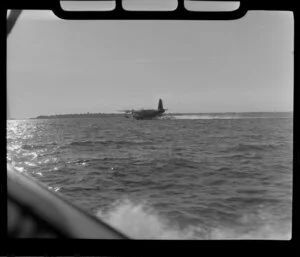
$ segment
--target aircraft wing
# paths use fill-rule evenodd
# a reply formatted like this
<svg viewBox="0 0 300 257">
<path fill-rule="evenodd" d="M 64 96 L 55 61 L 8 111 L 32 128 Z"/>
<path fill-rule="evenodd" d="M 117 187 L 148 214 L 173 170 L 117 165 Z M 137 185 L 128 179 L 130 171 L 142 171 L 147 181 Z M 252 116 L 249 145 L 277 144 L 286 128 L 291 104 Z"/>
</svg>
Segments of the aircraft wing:
<svg viewBox="0 0 300 257">
<path fill-rule="evenodd" d="M 119 112 L 123 112 L 127 114 L 134 112 L 134 110 L 119 110 Z"/>
</svg>

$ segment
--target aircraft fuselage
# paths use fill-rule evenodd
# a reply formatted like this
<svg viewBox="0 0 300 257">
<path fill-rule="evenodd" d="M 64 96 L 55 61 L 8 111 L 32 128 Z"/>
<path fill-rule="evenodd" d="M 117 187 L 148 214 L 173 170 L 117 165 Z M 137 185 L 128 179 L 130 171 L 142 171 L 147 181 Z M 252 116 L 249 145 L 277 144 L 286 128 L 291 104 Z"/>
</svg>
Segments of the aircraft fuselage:
<svg viewBox="0 0 300 257">
<path fill-rule="evenodd" d="M 165 111 L 163 110 L 154 110 L 150 109 L 148 110 L 143 110 L 133 111 L 132 114 L 133 118 L 140 120 L 145 119 L 153 119 L 153 118 L 161 116 Z"/>
<path fill-rule="evenodd" d="M 162 116 L 162 114 L 168 109 L 164 109 L 163 106 L 163 104 L 161 99 L 159 99 L 158 106 L 158 108 L 156 109 L 143 109 L 137 110 L 125 111 L 128 113 L 124 116 L 127 118 L 133 117 L 134 118 L 138 120 L 148 119 L 152 119 L 157 117 Z"/>
</svg>

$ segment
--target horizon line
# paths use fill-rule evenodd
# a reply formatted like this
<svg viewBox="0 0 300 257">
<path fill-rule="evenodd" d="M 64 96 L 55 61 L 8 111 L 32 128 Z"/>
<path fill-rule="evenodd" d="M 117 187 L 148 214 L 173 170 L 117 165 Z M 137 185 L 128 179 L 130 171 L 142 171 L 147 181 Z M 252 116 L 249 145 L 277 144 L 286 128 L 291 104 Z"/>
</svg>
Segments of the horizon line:
<svg viewBox="0 0 300 257">
<path fill-rule="evenodd" d="M 104 112 L 92 113 L 88 112 L 86 113 L 74 113 L 56 114 L 52 114 L 44 115 L 44 114 L 33 117 L 21 117 L 17 118 L 11 117 L 6 119 L 9 120 L 18 120 L 31 119 L 35 119 L 38 117 L 43 116 L 48 117 L 70 115 L 81 115 L 85 116 L 94 115 L 123 115 L 126 113 L 118 112 Z M 166 115 L 183 114 L 193 114 L 191 115 L 200 114 L 229 114 L 248 113 L 292 113 L 295 111 L 291 110 L 293 111 L 244 111 L 236 112 L 232 111 L 222 112 L 169 112 L 164 114 L 166 117 Z"/>
</svg>

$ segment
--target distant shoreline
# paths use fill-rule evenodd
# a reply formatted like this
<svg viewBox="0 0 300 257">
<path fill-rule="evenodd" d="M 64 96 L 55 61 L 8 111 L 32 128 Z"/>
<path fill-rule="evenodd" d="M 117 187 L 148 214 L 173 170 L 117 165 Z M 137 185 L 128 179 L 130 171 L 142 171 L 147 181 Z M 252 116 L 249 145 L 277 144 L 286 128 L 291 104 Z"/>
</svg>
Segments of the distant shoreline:
<svg viewBox="0 0 300 257">
<path fill-rule="evenodd" d="M 30 118 L 7 118 L 7 120 L 25 120 L 46 119 L 57 119 L 78 118 L 98 118 L 119 117 L 124 117 L 125 113 L 87 113 L 83 114 L 69 114 L 47 115 L 41 115 L 36 117 Z M 215 112 L 213 113 L 197 112 L 190 113 L 192 112 L 186 113 L 167 113 L 163 115 L 166 116 L 172 116 L 179 115 L 177 116 L 188 115 L 207 115 L 211 116 L 215 115 L 228 116 L 234 116 L 250 114 L 259 114 L 257 113 L 264 114 L 288 114 L 290 115 L 294 113 L 291 110 L 290 112 L 286 111 L 285 112 L 281 111 L 283 112 Z"/>
<path fill-rule="evenodd" d="M 112 117 L 122 117 L 126 114 L 122 113 L 86 113 L 82 114 L 68 114 L 48 115 L 42 115 L 27 119 L 55 119 L 74 118 L 91 118 Z M 289 112 L 285 111 L 287 112 L 223 112 L 203 113 L 199 112 L 189 113 L 167 113 L 163 116 L 183 115 L 231 115 L 248 114 L 263 113 L 267 113 L 271 114 L 280 113 L 285 114 L 283 113 L 290 114 L 294 112 Z M 7 120 L 17 120 L 19 119 L 11 118 Z"/>
<path fill-rule="evenodd" d="M 88 118 L 113 117 L 123 116 L 123 114 L 113 113 L 88 113 L 84 114 L 69 114 L 51 115 L 41 115 L 34 118 L 29 118 L 32 119 L 51 119 L 68 118 Z"/>
</svg>

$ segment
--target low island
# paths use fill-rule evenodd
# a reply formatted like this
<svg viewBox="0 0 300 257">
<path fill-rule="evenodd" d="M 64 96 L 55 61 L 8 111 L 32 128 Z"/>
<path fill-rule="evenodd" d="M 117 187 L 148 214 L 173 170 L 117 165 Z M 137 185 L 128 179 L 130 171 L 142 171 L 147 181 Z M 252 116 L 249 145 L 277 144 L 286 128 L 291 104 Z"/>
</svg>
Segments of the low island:
<svg viewBox="0 0 300 257">
<path fill-rule="evenodd" d="M 118 117 L 122 116 L 122 114 L 116 113 L 84 113 L 82 114 L 68 114 L 50 115 L 41 115 L 30 119 L 57 119 L 74 118 L 93 118 L 110 117 Z"/>
</svg>

